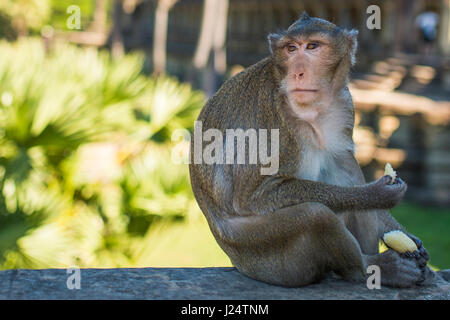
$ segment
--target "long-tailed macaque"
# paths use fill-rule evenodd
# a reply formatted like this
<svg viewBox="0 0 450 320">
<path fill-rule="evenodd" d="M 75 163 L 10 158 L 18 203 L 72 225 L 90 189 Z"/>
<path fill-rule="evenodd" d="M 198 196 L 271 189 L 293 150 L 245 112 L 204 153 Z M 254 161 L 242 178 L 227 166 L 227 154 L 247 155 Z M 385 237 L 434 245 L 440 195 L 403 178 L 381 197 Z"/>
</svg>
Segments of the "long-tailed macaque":
<svg viewBox="0 0 450 320">
<path fill-rule="evenodd" d="M 242 273 L 254 279 L 281 286 L 303 286 L 320 280 L 332 272 L 350 281 L 366 281 L 368 265 L 377 265 L 381 270 L 381 285 L 408 287 L 423 283 L 435 275 L 426 265 L 429 256 L 419 239 L 407 232 L 387 211 L 398 203 L 406 192 L 407 185 L 398 177 L 394 184 L 390 184 L 390 176 L 385 176 L 371 183 L 366 183 L 355 157 L 352 137 L 354 121 L 354 106 L 347 86 L 350 67 L 354 64 L 357 45 L 357 30 L 344 30 L 325 20 L 310 17 L 305 13 L 285 31 L 268 36 L 271 55 L 246 69 L 226 82 L 203 108 L 199 117 L 203 131 L 213 128 L 225 133 L 227 129 L 279 129 L 279 167 L 276 173 L 268 175 L 261 174 L 262 163 L 199 163 L 193 160 L 194 139 L 191 144 L 190 176 L 194 194 L 220 247 L 226 252 L 234 266 Z M 419 249 L 413 253 L 400 254 L 391 249 L 379 254 L 379 241 L 385 233 L 393 230 L 401 230 L 413 239 Z M 269 139 L 267 150 L 275 150 Z"/>
</svg>

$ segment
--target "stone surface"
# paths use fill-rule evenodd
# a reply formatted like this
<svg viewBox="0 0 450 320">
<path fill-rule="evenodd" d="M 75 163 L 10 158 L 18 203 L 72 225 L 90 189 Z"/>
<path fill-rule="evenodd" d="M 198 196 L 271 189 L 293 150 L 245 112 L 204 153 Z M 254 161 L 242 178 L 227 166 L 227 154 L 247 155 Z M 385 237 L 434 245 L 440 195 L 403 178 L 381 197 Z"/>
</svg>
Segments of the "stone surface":
<svg viewBox="0 0 450 320">
<path fill-rule="evenodd" d="M 369 290 L 365 284 L 356 284 L 330 277 L 320 283 L 300 288 L 287 288 L 270 285 L 250 279 L 242 275 L 234 268 L 125 268 L 121 269 L 80 269 L 80 289 L 68 289 L 67 282 L 73 274 L 64 269 L 24 270 L 25 269 L 0 271 L 0 299 L 293 299 L 298 300 L 321 299 L 439 299 L 450 300 L 450 270 L 445 270 L 437 273 L 432 285 L 407 289 L 396 289 L 384 287 L 378 290 Z"/>
</svg>

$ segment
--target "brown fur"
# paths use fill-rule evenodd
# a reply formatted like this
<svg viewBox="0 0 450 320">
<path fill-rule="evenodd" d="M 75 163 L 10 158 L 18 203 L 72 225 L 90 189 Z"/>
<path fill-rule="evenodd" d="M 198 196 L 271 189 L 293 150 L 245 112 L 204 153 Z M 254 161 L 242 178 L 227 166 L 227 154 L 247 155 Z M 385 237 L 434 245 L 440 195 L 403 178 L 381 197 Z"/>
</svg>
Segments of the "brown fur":
<svg viewBox="0 0 450 320">
<path fill-rule="evenodd" d="M 405 183 L 389 185 L 386 177 L 367 184 L 353 154 L 353 104 L 347 85 L 349 69 L 354 61 L 357 32 L 342 30 L 329 22 L 304 15 L 283 33 L 268 35 L 272 54 L 226 82 L 204 107 L 198 120 L 202 122 L 204 131 L 210 128 L 220 129 L 225 136 L 225 129 L 279 129 L 279 170 L 276 175 L 260 175 L 260 164 L 190 164 L 191 181 L 194 194 L 217 241 L 239 271 L 254 279 L 285 286 L 301 286 L 319 280 L 332 270 L 349 280 L 363 281 L 367 265 L 378 264 L 382 272 L 382 283 L 394 286 L 411 286 L 423 280 L 424 270 L 423 262 L 429 259 L 423 246 L 415 260 L 395 253 L 378 254 L 378 242 L 384 233 L 394 229 L 404 230 L 385 209 L 393 207 L 402 197 L 406 190 Z M 324 76 L 315 82 L 329 90 L 321 91 L 318 99 L 297 107 L 282 84 L 291 81 L 291 65 L 283 51 L 288 41 L 308 41 L 309 37 L 316 35 L 330 41 L 316 65 L 317 57 L 313 57 L 309 66 L 300 65 L 296 70 L 304 70 L 304 80 L 321 72 Z"/>
</svg>

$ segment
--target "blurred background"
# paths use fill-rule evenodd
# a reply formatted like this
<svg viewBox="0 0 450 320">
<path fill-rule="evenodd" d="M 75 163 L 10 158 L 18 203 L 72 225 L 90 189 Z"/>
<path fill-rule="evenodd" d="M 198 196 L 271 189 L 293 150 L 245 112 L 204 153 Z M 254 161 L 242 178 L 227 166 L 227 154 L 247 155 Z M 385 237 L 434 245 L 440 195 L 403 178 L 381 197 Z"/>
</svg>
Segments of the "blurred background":
<svg viewBox="0 0 450 320">
<path fill-rule="evenodd" d="M 1 0 L 0 5 L 0 269 L 23 268 L 184 266 L 191 267 L 232 265 L 213 238 L 191 192 L 187 165 L 176 164 L 175 158 L 186 152 L 188 141 L 171 140 L 175 129 L 192 130 L 194 121 L 207 98 L 215 92 L 226 79 L 268 55 L 267 33 L 288 27 L 305 9 L 309 15 L 324 18 L 344 27 L 359 29 L 359 49 L 350 87 L 355 102 L 356 124 L 354 135 L 356 154 L 368 181 L 380 177 L 387 161 L 409 185 L 405 200 L 390 212 L 411 232 L 422 239 L 431 256 L 430 263 L 436 270 L 450 266 L 450 0 L 331 1 L 325 0 Z M 369 5 L 378 5 L 380 12 L 374 11 L 366 12 Z"/>
</svg>

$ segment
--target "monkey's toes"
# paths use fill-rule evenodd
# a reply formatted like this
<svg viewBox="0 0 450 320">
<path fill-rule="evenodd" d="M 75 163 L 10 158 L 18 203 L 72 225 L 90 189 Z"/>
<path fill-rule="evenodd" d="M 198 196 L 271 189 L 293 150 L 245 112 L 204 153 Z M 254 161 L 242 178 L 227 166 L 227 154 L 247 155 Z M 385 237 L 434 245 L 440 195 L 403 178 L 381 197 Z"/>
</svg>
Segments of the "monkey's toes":
<svg viewBox="0 0 450 320">
<path fill-rule="evenodd" d="M 418 250 L 417 250 L 413 252 L 408 252 L 408 251 L 403 253 L 399 253 L 402 258 L 404 258 L 416 261 L 417 266 L 422 269 L 426 267 L 428 259 L 422 256 L 421 252 Z"/>
<path fill-rule="evenodd" d="M 422 271 L 421 280 L 416 283 L 418 285 L 422 286 L 431 285 L 433 280 L 435 277 L 435 273 L 429 267 L 425 267 Z"/>
</svg>

